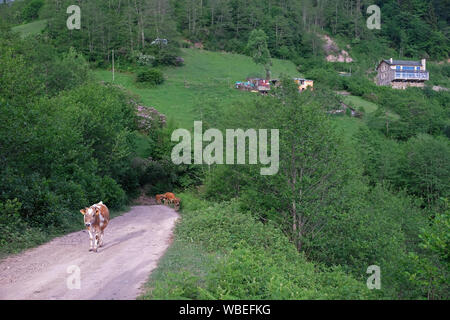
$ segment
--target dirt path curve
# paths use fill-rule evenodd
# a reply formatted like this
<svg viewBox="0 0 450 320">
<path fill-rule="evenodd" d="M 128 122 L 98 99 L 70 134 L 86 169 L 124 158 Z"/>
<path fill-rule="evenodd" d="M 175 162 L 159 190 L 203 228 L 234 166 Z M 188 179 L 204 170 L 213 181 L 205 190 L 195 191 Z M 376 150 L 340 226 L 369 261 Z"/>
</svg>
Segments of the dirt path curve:
<svg viewBox="0 0 450 320">
<path fill-rule="evenodd" d="M 89 235 L 85 230 L 57 238 L 36 248 L 28 250 L 21 254 L 8 257 L 0 262 L 0 299 L 135 299 L 141 292 L 141 287 L 145 282 L 153 269 L 157 266 L 157 262 L 169 245 L 175 223 L 179 216 L 174 210 L 165 206 L 135 206 L 127 213 L 113 219 L 105 230 L 104 247 L 100 248 L 98 253 L 89 252 Z M 69 289 L 67 285 L 68 278 L 73 279 L 74 273 L 67 273 L 71 266 L 78 266 L 80 271 L 80 289 Z M 77 284 L 74 280 L 68 284 Z"/>
</svg>

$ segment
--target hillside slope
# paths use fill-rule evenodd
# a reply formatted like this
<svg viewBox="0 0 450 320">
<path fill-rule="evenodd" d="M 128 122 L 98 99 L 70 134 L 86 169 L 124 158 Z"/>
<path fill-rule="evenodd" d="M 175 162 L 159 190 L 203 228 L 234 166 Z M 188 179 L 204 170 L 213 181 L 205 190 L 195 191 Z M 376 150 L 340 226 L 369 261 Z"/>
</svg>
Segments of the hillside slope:
<svg viewBox="0 0 450 320">
<path fill-rule="evenodd" d="M 202 119 L 198 109 L 203 104 L 224 101 L 229 104 L 237 102 L 244 104 L 257 95 L 233 89 L 234 82 L 244 80 L 249 76 L 261 76 L 264 72 L 261 67 L 252 62 L 251 58 L 243 55 L 221 52 L 215 52 L 193 49 L 182 49 L 182 56 L 185 62 L 184 66 L 177 68 L 168 68 L 164 69 L 166 80 L 163 84 L 154 88 L 145 88 L 137 86 L 134 80 L 134 75 L 127 73 L 115 73 L 115 83 L 123 86 L 127 89 L 140 96 L 145 105 L 152 106 L 185 127 L 189 128 L 193 126 L 193 121 Z M 273 77 L 278 77 L 283 74 L 291 76 L 298 76 L 295 66 L 291 61 L 274 59 L 272 70 Z M 112 71 L 98 70 L 95 73 L 98 79 L 110 82 L 112 81 Z"/>
</svg>

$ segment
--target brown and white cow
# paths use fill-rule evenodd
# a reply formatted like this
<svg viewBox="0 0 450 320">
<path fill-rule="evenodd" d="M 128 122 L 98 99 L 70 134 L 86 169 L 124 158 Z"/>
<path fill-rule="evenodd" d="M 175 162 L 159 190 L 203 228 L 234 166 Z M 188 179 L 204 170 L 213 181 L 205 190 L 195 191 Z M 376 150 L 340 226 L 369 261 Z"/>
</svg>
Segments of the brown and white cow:
<svg viewBox="0 0 450 320">
<path fill-rule="evenodd" d="M 90 247 L 89 251 L 97 252 L 98 246 L 103 247 L 103 238 L 104 230 L 107 226 L 110 218 L 109 211 L 106 205 L 101 201 L 100 202 L 89 207 L 79 211 L 84 215 L 84 222 L 86 227 L 89 232 L 90 240 Z"/>
<path fill-rule="evenodd" d="M 180 208 L 180 205 L 181 199 L 177 197 L 175 197 L 172 201 L 173 206 L 174 204 L 174 208 L 177 212 Z"/>
<path fill-rule="evenodd" d="M 157 204 L 161 204 L 163 200 L 165 203 L 166 199 L 165 196 L 162 194 L 158 194 L 155 196 Z"/>
<path fill-rule="evenodd" d="M 180 204 L 180 198 L 177 198 L 174 193 L 173 193 L 168 192 L 163 195 L 164 197 L 164 202 L 167 206 L 167 204 L 171 204 L 174 205 L 174 208 L 177 212 L 179 210 Z"/>
<path fill-rule="evenodd" d="M 176 198 L 174 193 L 168 192 L 164 194 L 163 193 L 164 200 L 164 204 L 166 205 L 172 203 L 172 201 Z"/>
</svg>

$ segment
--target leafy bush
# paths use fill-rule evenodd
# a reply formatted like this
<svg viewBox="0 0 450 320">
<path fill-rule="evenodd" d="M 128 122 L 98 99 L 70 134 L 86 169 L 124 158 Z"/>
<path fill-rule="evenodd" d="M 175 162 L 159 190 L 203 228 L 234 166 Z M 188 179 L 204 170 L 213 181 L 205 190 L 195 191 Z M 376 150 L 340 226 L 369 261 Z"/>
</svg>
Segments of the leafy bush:
<svg viewBox="0 0 450 320">
<path fill-rule="evenodd" d="M 304 255 L 298 252 L 293 244 L 273 224 L 264 224 L 256 220 L 249 214 L 241 212 L 237 201 L 214 204 L 199 199 L 191 194 L 182 194 L 183 210 L 183 218 L 176 230 L 176 242 L 163 259 L 162 264 L 156 271 L 156 279 L 151 281 L 152 288 L 145 298 L 160 299 L 347 299 L 366 299 L 372 296 L 363 281 L 358 281 L 347 275 L 340 268 L 327 269 L 306 261 Z M 197 256 L 210 256 L 213 260 L 201 263 L 191 261 L 193 255 L 192 248 L 194 244 Z M 190 264 L 195 264 L 200 269 L 192 270 Z M 184 263 L 189 259 L 190 263 Z"/>
<path fill-rule="evenodd" d="M 164 77 L 162 72 L 156 69 L 146 69 L 148 70 L 143 70 L 138 72 L 137 76 L 136 81 L 140 83 L 147 83 L 153 85 L 158 85 L 163 83 L 164 81 Z"/>
<path fill-rule="evenodd" d="M 24 224 L 21 217 L 19 212 L 21 208 L 22 204 L 16 199 L 11 200 L 9 199 L 5 202 L 0 202 L 0 213 L 1 211 L 0 220 L 0 228 L 2 228 L 2 232 L 0 232 L 0 236 L 3 238 L 0 241 L 3 243 L 7 241 L 6 239 L 3 239 L 8 237 L 8 233 L 6 229 L 10 229 L 15 230 L 20 229 Z"/>
<path fill-rule="evenodd" d="M 138 177 L 133 176 L 130 164 L 134 148 L 132 131 L 136 129 L 134 106 L 130 102 L 130 97 L 116 87 L 89 82 L 88 68 L 82 56 L 72 50 L 60 56 L 50 49 L 48 56 L 39 56 L 42 65 L 34 61 L 35 53 L 26 49 L 31 45 L 10 34 L 0 36 L 0 72 L 2 76 L 0 80 L 0 143 L 2 147 L 0 151 L 0 203 L 6 214 L 0 218 L 2 234 L 11 234 L 14 240 L 1 252 L 10 252 L 39 243 L 55 235 L 74 230 L 82 226 L 77 211 L 82 207 L 102 200 L 113 210 L 126 204 L 127 198 L 125 190 L 129 191 L 136 187 Z M 44 43 L 36 46 L 37 52 L 46 52 Z M 35 72 L 43 68 L 47 73 Z M 12 199 L 17 199 L 17 203 L 11 203 Z"/>
<path fill-rule="evenodd" d="M 137 61 L 138 65 L 143 66 L 148 66 L 153 64 L 155 60 L 155 57 L 151 55 L 146 55 L 141 52 L 139 52 L 135 57 L 135 58 Z"/>
<path fill-rule="evenodd" d="M 443 137 L 434 137 L 425 134 L 421 134 L 408 140 L 405 146 L 404 154 L 400 160 L 400 167 L 398 171 L 398 178 L 395 182 L 401 187 L 406 187 L 412 193 L 426 200 L 427 204 L 430 204 L 442 197 L 446 198 L 450 197 L 450 187 L 448 182 L 450 181 L 450 168 L 449 164 L 450 154 L 450 145 L 449 140 Z"/>
<path fill-rule="evenodd" d="M 39 12 L 43 5 L 44 5 L 44 1 L 42 0 L 30 0 L 23 9 L 22 13 L 22 17 L 25 22 L 30 22 L 39 17 Z"/>
<path fill-rule="evenodd" d="M 19 250 L 30 246 L 39 244 L 46 240 L 46 235 L 42 230 L 30 228 L 27 224 L 21 217 L 20 212 L 22 205 L 17 199 L 9 200 L 4 201 L 0 201 L 0 257 L 5 254 L 19 251 Z"/>
<path fill-rule="evenodd" d="M 417 263 L 418 267 L 414 272 L 408 273 L 410 279 L 422 287 L 427 294 L 427 299 L 437 299 L 448 300 L 450 295 L 450 261 L 449 257 L 450 229 L 450 212 L 447 199 L 443 198 L 442 201 L 444 206 L 443 213 L 437 213 L 433 220 L 432 225 L 422 229 L 420 237 L 422 239 L 420 246 L 425 252 L 425 256 L 414 253 L 410 254 L 412 258 Z"/>
<path fill-rule="evenodd" d="M 174 50 L 173 47 L 168 48 L 166 47 L 160 49 L 156 52 L 154 61 L 153 62 L 153 66 L 161 66 L 159 65 L 166 66 L 180 66 L 184 64 L 184 60 L 180 58 L 177 54 L 178 50 Z"/>
<path fill-rule="evenodd" d="M 207 250 L 225 250 L 233 248 L 242 242 L 252 246 L 259 246 L 262 248 L 273 250 L 287 246 L 291 246 L 285 237 L 280 236 L 279 231 L 272 225 L 265 225 L 259 221 L 255 221 L 251 216 L 240 211 L 240 204 L 236 201 L 229 203 L 213 204 L 208 207 L 201 210 L 201 214 L 196 213 L 189 217 L 183 224 L 179 226 L 178 232 L 183 238 L 190 239 L 202 244 Z M 210 232 L 215 229 L 214 233 Z"/>
</svg>

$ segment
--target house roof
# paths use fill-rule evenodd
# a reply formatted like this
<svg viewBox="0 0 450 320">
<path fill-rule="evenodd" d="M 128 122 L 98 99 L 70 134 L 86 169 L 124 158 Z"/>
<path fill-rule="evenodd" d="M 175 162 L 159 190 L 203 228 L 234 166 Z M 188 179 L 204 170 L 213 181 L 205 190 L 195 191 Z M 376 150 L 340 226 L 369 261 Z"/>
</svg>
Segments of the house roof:
<svg viewBox="0 0 450 320">
<path fill-rule="evenodd" d="M 422 65 L 421 61 L 416 61 L 398 60 L 392 60 L 392 64 L 390 60 L 391 59 L 384 59 L 383 61 L 390 65 L 398 65 L 415 66 L 420 66 Z"/>
</svg>

